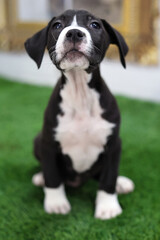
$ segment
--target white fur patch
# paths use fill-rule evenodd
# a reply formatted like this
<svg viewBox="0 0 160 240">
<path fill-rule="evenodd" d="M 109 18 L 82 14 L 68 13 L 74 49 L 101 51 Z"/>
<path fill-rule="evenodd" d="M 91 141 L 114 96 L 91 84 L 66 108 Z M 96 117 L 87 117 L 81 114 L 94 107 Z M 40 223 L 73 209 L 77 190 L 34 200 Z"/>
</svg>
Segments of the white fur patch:
<svg viewBox="0 0 160 240">
<path fill-rule="evenodd" d="M 42 172 L 41 172 L 34 174 L 32 178 L 32 183 L 36 186 L 44 186 L 45 180 L 44 182 L 44 177 Z"/>
<path fill-rule="evenodd" d="M 45 187 L 44 190 L 45 195 L 44 202 L 44 208 L 47 213 L 52 214 L 50 213 L 61 214 L 67 214 L 71 209 L 70 203 L 69 202 L 67 198 L 65 192 L 64 187 L 63 185 L 59 185 L 61 186 L 57 188 L 49 188 Z"/>
<path fill-rule="evenodd" d="M 133 191 L 135 187 L 135 186 L 132 180 L 126 177 L 122 176 L 118 176 L 116 186 L 116 192 L 119 194 L 126 194 Z"/>
<path fill-rule="evenodd" d="M 117 196 L 116 194 L 109 194 L 104 191 L 100 190 L 97 193 L 96 201 L 95 218 L 96 218 L 104 220 L 113 218 L 121 214 L 122 212 L 121 206 L 120 206 L 118 201 Z"/>
<path fill-rule="evenodd" d="M 71 24 L 71 26 L 77 27 L 78 26 L 77 19 L 76 15 L 75 15 Z"/>
<path fill-rule="evenodd" d="M 80 70 L 73 70 L 66 73 L 67 81 L 60 93 L 62 100 L 60 106 L 64 114 L 63 116 L 59 115 L 58 118 L 58 125 L 56 129 L 56 140 L 60 142 L 63 154 L 68 154 L 71 159 L 73 164 L 73 168 L 78 172 L 82 172 L 88 170 L 94 163 L 97 159 L 107 141 L 108 136 L 112 135 L 112 130 L 115 124 L 108 122 L 101 117 L 103 110 L 100 105 L 99 100 L 99 94 L 95 90 L 90 88 L 87 83 L 89 82 L 91 76 L 84 71 Z"/>
<path fill-rule="evenodd" d="M 89 66 L 89 62 L 87 58 L 85 56 L 81 55 L 81 56 L 77 58 L 77 57 L 73 60 L 75 61 L 70 61 L 69 59 L 65 58 L 61 61 L 60 66 L 61 69 L 66 70 L 66 69 L 69 70 L 75 68 L 83 69 L 87 69 Z"/>
</svg>

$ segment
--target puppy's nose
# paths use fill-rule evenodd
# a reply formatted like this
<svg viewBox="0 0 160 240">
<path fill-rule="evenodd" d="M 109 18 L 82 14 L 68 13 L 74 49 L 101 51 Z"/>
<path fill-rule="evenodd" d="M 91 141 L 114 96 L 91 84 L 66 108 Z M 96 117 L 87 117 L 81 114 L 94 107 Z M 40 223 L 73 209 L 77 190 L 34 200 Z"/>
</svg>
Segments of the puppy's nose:
<svg viewBox="0 0 160 240">
<path fill-rule="evenodd" d="M 66 35 L 67 40 L 70 41 L 74 42 L 78 42 L 82 41 L 85 36 L 85 35 L 86 34 L 81 31 L 77 29 L 71 29 L 73 30 L 69 30 Z"/>
</svg>

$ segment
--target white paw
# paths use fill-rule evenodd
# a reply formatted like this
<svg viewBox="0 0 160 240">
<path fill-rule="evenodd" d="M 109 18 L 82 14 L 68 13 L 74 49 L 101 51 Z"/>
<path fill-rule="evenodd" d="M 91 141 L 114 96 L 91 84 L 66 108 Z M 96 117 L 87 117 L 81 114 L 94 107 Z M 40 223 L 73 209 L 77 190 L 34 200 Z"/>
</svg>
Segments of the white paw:
<svg viewBox="0 0 160 240">
<path fill-rule="evenodd" d="M 122 212 L 121 206 L 120 206 L 118 201 L 117 196 L 116 194 L 109 194 L 104 191 L 101 190 L 97 192 L 96 203 L 95 218 L 96 218 L 104 220 L 113 218 L 121 214 Z"/>
<path fill-rule="evenodd" d="M 63 185 L 59 185 L 61 186 L 57 188 L 46 188 L 45 186 L 44 191 L 45 195 L 44 202 L 44 208 L 47 213 L 52 214 L 52 213 L 59 214 L 67 214 L 71 209 L 70 203 L 69 202 L 67 198 L 65 192 L 64 187 Z"/>
<path fill-rule="evenodd" d="M 44 177 L 42 172 L 40 172 L 38 173 L 33 175 L 32 179 L 32 183 L 36 186 L 44 186 Z"/>
<path fill-rule="evenodd" d="M 126 194 L 133 191 L 135 187 L 135 186 L 132 180 L 126 177 L 122 176 L 118 176 L 116 186 L 116 192 L 119 194 Z"/>
</svg>

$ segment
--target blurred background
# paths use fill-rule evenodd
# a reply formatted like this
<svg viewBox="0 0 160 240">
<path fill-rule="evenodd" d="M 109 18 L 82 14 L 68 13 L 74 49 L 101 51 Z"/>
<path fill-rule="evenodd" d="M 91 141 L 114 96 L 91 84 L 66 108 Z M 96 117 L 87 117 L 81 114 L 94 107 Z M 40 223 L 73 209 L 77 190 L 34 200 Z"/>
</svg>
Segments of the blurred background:
<svg viewBox="0 0 160 240">
<path fill-rule="evenodd" d="M 42 239 L 67 240 L 91 240 L 98 239 L 103 240 L 110 239 L 118 240 L 122 239 L 133 240 L 141 239 L 156 240 L 160 239 L 159 193 L 160 173 L 160 64 L 160 0 L 0 0 L 0 239 L 9 240 L 13 239 L 30 240 Z M 122 66 L 119 60 L 119 54 L 116 47 L 110 46 L 105 58 L 101 65 L 101 72 L 107 84 L 116 97 L 122 115 L 122 125 L 120 134 L 123 142 L 122 161 L 120 168 L 120 175 L 127 176 L 133 180 L 136 187 L 134 192 L 126 196 L 119 196 L 120 203 L 124 209 L 124 213 L 118 218 L 105 222 L 93 220 L 95 195 L 97 188 L 96 182 L 90 181 L 82 187 L 76 190 L 68 189 L 67 193 L 73 207 L 71 213 L 67 216 L 46 215 L 42 207 L 43 198 L 42 189 L 31 185 L 32 175 L 39 171 L 39 165 L 32 155 L 32 141 L 41 128 L 43 116 L 49 97 L 60 73 L 54 66 L 46 52 L 40 70 L 24 50 L 24 43 L 26 39 L 44 27 L 52 17 L 61 13 L 65 10 L 70 8 L 86 9 L 98 16 L 107 20 L 125 37 L 130 50 L 126 58 L 127 66 L 126 71 Z"/>
<path fill-rule="evenodd" d="M 86 9 L 96 15 L 109 21 L 114 27 L 120 31 L 127 41 L 130 50 L 127 59 L 128 66 L 127 71 L 123 70 L 118 61 L 119 57 L 117 48 L 113 46 L 110 47 L 105 60 L 102 65 L 102 74 L 105 78 L 109 86 L 114 93 L 155 101 L 160 101 L 160 0 L 80 0 L 0 0 L 0 75 L 18 81 L 24 81 L 32 84 L 49 85 L 54 85 L 59 73 L 54 67 L 47 56 L 45 56 L 42 67 L 38 72 L 35 65 L 28 57 L 24 50 L 24 44 L 25 40 L 37 31 L 44 27 L 51 18 L 61 13 L 67 9 Z M 121 76 L 121 80 L 119 82 L 119 76 Z"/>
</svg>

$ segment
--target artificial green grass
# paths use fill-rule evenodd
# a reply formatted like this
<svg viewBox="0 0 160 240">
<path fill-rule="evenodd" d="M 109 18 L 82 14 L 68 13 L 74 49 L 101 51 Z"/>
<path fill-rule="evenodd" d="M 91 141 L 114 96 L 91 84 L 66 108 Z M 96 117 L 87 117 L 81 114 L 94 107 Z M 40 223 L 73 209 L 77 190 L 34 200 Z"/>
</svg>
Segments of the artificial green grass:
<svg viewBox="0 0 160 240">
<path fill-rule="evenodd" d="M 0 79 L 0 240 L 103 240 L 160 240 L 160 192 L 159 188 L 160 182 L 160 105 L 141 101 L 133 100 L 122 97 L 116 97 L 121 110 L 122 120 L 121 136 L 123 141 L 123 149 L 120 170 L 120 174 L 130 177 L 134 180 L 136 187 L 134 192 L 128 195 L 122 195 L 118 197 L 123 208 L 123 214 L 116 218 L 108 221 L 103 221 L 94 219 L 94 205 L 97 187 L 97 183 L 91 180 L 82 187 L 75 189 L 67 188 L 67 194 L 72 206 L 72 211 L 66 216 L 46 214 L 43 209 L 43 192 L 41 188 L 37 188 L 31 184 L 31 176 L 38 170 L 38 164 L 34 159 L 32 152 L 32 141 L 34 137 L 41 128 L 43 117 L 43 113 L 52 90 L 51 88 L 30 86 L 23 84 L 15 83 Z"/>
</svg>

